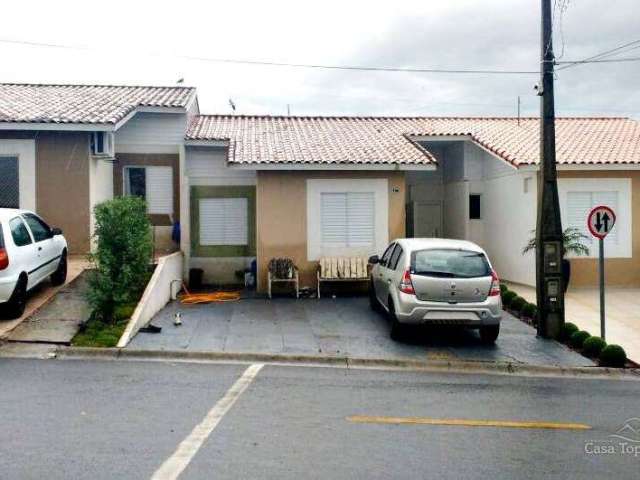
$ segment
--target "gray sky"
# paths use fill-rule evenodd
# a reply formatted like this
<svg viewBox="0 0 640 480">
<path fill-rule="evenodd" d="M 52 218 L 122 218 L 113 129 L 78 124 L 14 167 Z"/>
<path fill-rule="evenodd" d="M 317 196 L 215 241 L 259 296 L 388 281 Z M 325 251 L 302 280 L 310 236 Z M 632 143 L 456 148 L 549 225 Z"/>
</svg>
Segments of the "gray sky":
<svg viewBox="0 0 640 480">
<path fill-rule="evenodd" d="M 112 0 L 108 5 L 76 0 L 54 2 L 24 0 L 3 5 L 3 24 L 0 39 L 72 45 L 84 48 L 67 49 L 0 43 L 0 80 L 5 82 L 150 84 L 171 85 L 183 76 L 186 84 L 198 87 L 201 111 L 208 113 L 229 113 L 228 98 L 234 99 L 240 113 L 284 114 L 289 103 L 293 114 L 400 115 L 515 115 L 517 95 L 522 97 L 523 115 L 537 115 L 538 100 L 533 91 L 538 75 L 470 75 L 362 72 L 238 65 L 184 59 L 179 56 L 238 59 L 312 64 L 483 69 L 539 70 L 539 0 L 409 0 L 383 1 L 325 0 L 321 2 L 237 0 L 226 2 Z M 640 62 L 582 65 L 557 74 L 556 93 L 557 114 L 576 116 L 631 116 L 640 119 Z M 640 38 L 640 5 L 637 0 L 570 0 L 561 22 L 557 17 L 555 47 L 557 57 L 562 53 L 561 29 L 564 37 L 564 60 L 580 59 Z M 640 48 L 621 56 L 640 58 Z"/>
</svg>

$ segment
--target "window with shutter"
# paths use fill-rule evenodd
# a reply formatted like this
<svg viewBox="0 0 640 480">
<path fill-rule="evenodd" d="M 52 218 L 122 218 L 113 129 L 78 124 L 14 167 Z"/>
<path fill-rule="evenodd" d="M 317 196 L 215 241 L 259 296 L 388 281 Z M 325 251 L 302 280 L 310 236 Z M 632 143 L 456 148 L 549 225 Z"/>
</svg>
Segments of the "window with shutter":
<svg viewBox="0 0 640 480">
<path fill-rule="evenodd" d="M 173 196 L 174 198 L 173 185 L 173 168 L 168 166 L 150 166 L 148 167 L 127 167 L 125 170 L 125 194 L 139 196 L 145 199 L 147 203 L 147 210 L 149 214 L 165 214 L 170 215 L 174 213 Z"/>
<path fill-rule="evenodd" d="M 199 231 L 200 245 L 207 246 L 229 245 L 238 246 L 248 245 L 248 198 L 205 198 L 199 200 L 199 211 L 200 215 L 199 224 Z"/>
<path fill-rule="evenodd" d="M 374 245 L 375 239 L 375 198 L 373 192 L 322 192 L 321 197 L 321 225 L 322 245 L 330 247 L 357 247 Z"/>
</svg>

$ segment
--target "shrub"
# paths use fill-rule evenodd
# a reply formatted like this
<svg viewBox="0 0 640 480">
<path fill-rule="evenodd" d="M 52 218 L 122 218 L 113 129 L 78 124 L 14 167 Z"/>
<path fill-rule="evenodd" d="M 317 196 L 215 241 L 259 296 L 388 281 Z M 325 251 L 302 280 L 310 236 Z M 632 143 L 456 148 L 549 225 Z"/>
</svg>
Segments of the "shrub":
<svg viewBox="0 0 640 480">
<path fill-rule="evenodd" d="M 502 296 L 502 300 L 503 306 L 508 307 L 510 306 L 512 301 L 517 297 L 516 293 L 512 291 L 506 291 Z"/>
<path fill-rule="evenodd" d="M 583 331 L 578 331 L 573 333 L 570 337 L 570 342 L 571 346 L 577 349 L 583 348 L 584 341 L 591 336 L 587 331 L 581 330 Z"/>
<path fill-rule="evenodd" d="M 153 249 L 150 227 L 144 200 L 137 197 L 121 197 L 97 205 L 94 209 L 96 250 L 90 257 L 95 266 L 95 270 L 89 278 L 89 289 L 88 296 L 90 304 L 99 319 L 106 322 L 114 322 L 116 308 L 120 305 L 137 302 L 148 278 L 149 265 Z"/>
<path fill-rule="evenodd" d="M 535 304 L 527 303 L 522 307 L 521 312 L 521 314 L 528 318 L 532 319 L 536 318 L 537 314 L 537 308 Z"/>
<path fill-rule="evenodd" d="M 563 326 L 561 334 L 561 339 L 565 342 L 569 340 L 573 333 L 580 331 L 579 330 L 579 329 L 575 324 L 568 322 L 563 325 Z"/>
<path fill-rule="evenodd" d="M 586 339 L 583 344 L 582 349 L 582 353 L 587 356 L 592 357 L 598 357 L 603 349 L 607 345 L 605 341 L 599 337 L 593 336 Z"/>
<path fill-rule="evenodd" d="M 525 299 L 519 296 L 516 296 L 512 301 L 510 305 L 511 309 L 517 312 L 521 312 L 522 309 L 525 305 L 527 303 Z"/>
<path fill-rule="evenodd" d="M 624 366 L 627 358 L 626 353 L 623 348 L 618 345 L 612 345 L 614 344 L 605 346 L 599 356 L 600 364 L 603 366 L 620 368 Z"/>
<path fill-rule="evenodd" d="M 503 295 L 508 291 L 508 287 L 506 285 L 502 284 L 500 284 L 500 287 L 501 295 Z"/>
</svg>

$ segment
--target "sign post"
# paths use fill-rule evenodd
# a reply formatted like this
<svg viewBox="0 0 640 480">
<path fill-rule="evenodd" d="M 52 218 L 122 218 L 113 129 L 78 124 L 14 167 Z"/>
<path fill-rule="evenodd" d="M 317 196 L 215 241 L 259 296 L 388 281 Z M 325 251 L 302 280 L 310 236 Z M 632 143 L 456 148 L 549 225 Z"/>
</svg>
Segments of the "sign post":
<svg viewBox="0 0 640 480">
<path fill-rule="evenodd" d="M 605 341 L 605 284 L 604 261 L 604 240 L 607 235 L 614 227 L 616 220 L 616 216 L 612 209 L 606 206 L 597 206 L 591 210 L 588 216 L 587 223 L 588 228 L 591 234 L 598 239 L 599 245 L 599 276 L 600 298 L 600 312 L 601 338 Z"/>
</svg>

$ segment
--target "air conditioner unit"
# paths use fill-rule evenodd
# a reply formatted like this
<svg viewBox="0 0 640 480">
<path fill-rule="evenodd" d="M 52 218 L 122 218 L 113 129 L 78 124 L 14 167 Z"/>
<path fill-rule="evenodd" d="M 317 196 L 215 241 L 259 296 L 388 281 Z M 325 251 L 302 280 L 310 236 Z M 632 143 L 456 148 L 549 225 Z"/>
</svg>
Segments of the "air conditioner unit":
<svg viewBox="0 0 640 480">
<path fill-rule="evenodd" d="M 108 159 L 112 159 L 115 155 L 114 148 L 114 132 L 102 132 L 93 132 L 91 136 L 91 152 L 92 156 Z"/>
</svg>

